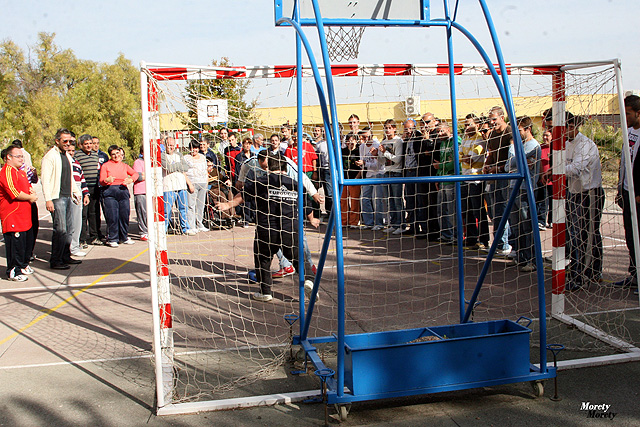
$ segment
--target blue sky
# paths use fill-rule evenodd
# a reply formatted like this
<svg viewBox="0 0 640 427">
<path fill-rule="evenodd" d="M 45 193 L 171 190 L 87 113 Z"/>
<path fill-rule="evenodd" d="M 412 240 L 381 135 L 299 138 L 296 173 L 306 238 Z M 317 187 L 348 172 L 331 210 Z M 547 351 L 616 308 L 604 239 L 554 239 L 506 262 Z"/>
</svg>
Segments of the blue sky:
<svg viewBox="0 0 640 427">
<path fill-rule="evenodd" d="M 163 0 L 113 0 L 109 2 L 60 0 L 56 1 L 32 0 L 13 2 L 2 0 L 0 21 L 0 39 L 10 38 L 24 48 L 34 43 L 39 31 L 55 32 L 58 45 L 64 48 L 71 48 L 79 58 L 112 63 L 120 51 L 137 65 L 140 61 L 189 64 L 209 64 L 213 58 L 229 57 L 235 65 L 294 64 L 295 41 L 293 29 L 274 27 L 272 0 L 183 0 L 178 2 Z M 558 1 L 544 0 L 518 1 L 488 0 L 507 63 L 542 63 L 575 62 L 616 58 L 622 59 L 624 89 L 640 89 L 640 57 L 637 53 L 640 36 L 640 22 L 636 0 L 566 0 Z M 445 38 L 443 29 L 400 29 L 370 28 L 365 32 L 360 51 L 359 63 L 440 63 L 446 61 Z M 462 0 L 458 21 L 485 42 L 489 41 L 476 1 Z M 480 63 L 478 56 L 461 37 L 455 37 L 455 62 Z M 433 16 L 441 16 L 441 2 L 432 1 Z"/>
</svg>

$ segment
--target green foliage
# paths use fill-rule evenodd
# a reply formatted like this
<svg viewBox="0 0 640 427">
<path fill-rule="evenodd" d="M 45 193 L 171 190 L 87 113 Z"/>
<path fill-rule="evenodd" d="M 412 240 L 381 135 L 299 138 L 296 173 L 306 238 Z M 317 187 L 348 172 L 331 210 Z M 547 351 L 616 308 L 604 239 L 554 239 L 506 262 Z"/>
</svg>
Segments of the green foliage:
<svg viewBox="0 0 640 427">
<path fill-rule="evenodd" d="M 250 83 L 246 80 L 226 79 L 218 79 L 214 80 L 191 81 L 187 84 L 185 101 L 189 108 L 188 116 L 190 122 L 187 124 L 190 130 L 198 130 L 196 107 L 197 100 L 202 99 L 227 99 L 228 103 L 229 121 L 226 126 L 230 128 L 243 128 L 254 122 L 253 109 L 257 101 L 247 103 L 244 99 L 247 89 Z M 214 60 L 211 65 L 222 67 L 233 67 L 228 58 L 224 57 L 219 61 Z M 205 125 L 205 129 L 210 129 L 209 125 Z"/>
<path fill-rule="evenodd" d="M 100 63 L 78 59 L 70 49 L 62 50 L 54 42 L 55 34 L 40 33 L 36 44 L 30 47 L 30 52 L 28 56 L 11 40 L 0 43 L 0 135 L 4 145 L 17 138 L 22 140 L 26 149 L 32 154 L 34 166 L 38 167 L 42 156 L 51 147 L 56 130 L 64 126 L 79 135 L 86 133 L 100 137 L 103 151 L 111 144 L 123 145 L 130 160 L 135 159 L 140 146 L 141 124 L 139 75 L 137 69 L 121 54 L 113 64 Z"/>
</svg>

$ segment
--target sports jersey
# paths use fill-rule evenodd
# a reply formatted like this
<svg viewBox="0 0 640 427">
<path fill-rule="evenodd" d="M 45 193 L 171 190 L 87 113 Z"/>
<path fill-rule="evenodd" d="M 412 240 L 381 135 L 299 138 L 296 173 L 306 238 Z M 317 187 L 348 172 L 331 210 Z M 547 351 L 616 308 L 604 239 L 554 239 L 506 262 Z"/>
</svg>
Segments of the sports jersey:
<svg viewBox="0 0 640 427">
<path fill-rule="evenodd" d="M 12 166 L 5 164 L 0 171 L 0 220 L 2 224 L 3 233 L 18 232 L 28 231 L 32 227 L 31 214 L 31 203 L 28 201 L 20 201 L 15 198 L 22 192 L 29 195 L 31 186 L 24 171 L 20 171 Z"/>
</svg>

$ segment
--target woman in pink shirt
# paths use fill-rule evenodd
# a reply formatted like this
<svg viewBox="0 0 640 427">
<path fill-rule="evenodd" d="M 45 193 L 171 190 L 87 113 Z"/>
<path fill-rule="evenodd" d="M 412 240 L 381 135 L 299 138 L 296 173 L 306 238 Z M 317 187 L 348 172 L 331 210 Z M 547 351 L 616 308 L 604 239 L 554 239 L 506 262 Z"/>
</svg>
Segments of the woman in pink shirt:
<svg viewBox="0 0 640 427">
<path fill-rule="evenodd" d="M 118 247 L 119 243 L 132 244 L 135 242 L 128 237 L 129 218 L 130 210 L 130 194 L 127 186 L 137 180 L 139 174 L 129 166 L 122 161 L 124 156 L 124 151 L 116 145 L 111 145 L 108 150 L 110 160 L 102 165 L 100 173 L 100 184 L 105 186 L 102 193 L 104 202 L 104 212 L 107 224 L 108 234 L 108 239 L 106 245 L 112 247 Z"/>
</svg>

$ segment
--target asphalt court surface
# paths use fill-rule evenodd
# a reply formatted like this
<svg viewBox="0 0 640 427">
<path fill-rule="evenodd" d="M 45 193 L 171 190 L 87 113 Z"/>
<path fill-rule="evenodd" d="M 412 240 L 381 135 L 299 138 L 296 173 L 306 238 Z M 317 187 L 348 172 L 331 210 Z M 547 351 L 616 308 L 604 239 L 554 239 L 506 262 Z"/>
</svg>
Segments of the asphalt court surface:
<svg viewBox="0 0 640 427">
<path fill-rule="evenodd" d="M 48 269 L 47 255 L 51 226 L 43 204 L 40 208 L 41 228 L 34 266 L 36 273 L 23 284 L 0 280 L 0 425 L 184 425 L 323 425 L 324 413 L 321 405 L 301 403 L 264 408 L 178 416 L 157 417 L 153 415 L 155 389 L 151 359 L 151 295 L 148 284 L 148 250 L 144 242 L 112 248 L 101 246 L 90 247 L 83 263 L 61 272 Z M 343 425 L 546 425 L 599 425 L 611 419 L 588 418 L 589 412 L 581 410 L 582 402 L 612 405 L 608 413 L 617 413 L 612 423 L 619 425 L 640 425 L 640 406 L 638 402 L 640 363 L 624 364 L 564 371 L 559 376 L 560 403 L 534 397 L 527 383 L 411 398 L 354 404 L 348 419 Z M 636 342 L 640 340 L 640 318 L 637 311 L 629 311 L 629 320 Z M 250 242 L 253 230 L 238 229 L 234 238 Z M 206 234 L 193 237 L 170 236 L 196 245 Z M 259 387 L 265 394 L 278 391 L 267 381 Z M 246 259 L 238 269 L 249 267 L 253 258 L 242 252 Z M 546 382 L 546 397 L 553 395 L 552 383 Z M 195 250 L 181 254 L 186 258 L 201 255 Z M 132 224 L 130 232 L 135 233 L 136 225 Z M 279 376 L 286 376 L 285 366 Z"/>
</svg>

